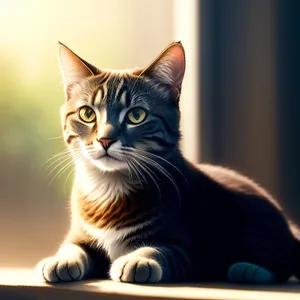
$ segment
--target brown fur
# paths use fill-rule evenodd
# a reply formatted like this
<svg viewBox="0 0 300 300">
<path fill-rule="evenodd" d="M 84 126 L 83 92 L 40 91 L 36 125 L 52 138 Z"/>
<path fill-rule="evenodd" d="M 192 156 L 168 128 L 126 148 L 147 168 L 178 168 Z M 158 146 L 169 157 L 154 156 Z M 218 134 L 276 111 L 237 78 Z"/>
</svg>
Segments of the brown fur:
<svg viewBox="0 0 300 300">
<path fill-rule="evenodd" d="M 103 200 L 100 202 L 87 199 L 87 197 L 81 194 L 78 196 L 79 200 L 79 208 L 80 214 L 84 221 L 100 229 L 105 228 L 112 228 L 121 229 L 136 223 L 141 220 L 146 219 L 158 212 L 158 205 L 155 205 L 154 201 L 150 201 L 146 198 L 144 202 L 142 198 L 141 200 L 136 194 L 131 193 L 130 195 L 123 195 L 118 199 L 113 200 L 115 201 Z"/>
</svg>

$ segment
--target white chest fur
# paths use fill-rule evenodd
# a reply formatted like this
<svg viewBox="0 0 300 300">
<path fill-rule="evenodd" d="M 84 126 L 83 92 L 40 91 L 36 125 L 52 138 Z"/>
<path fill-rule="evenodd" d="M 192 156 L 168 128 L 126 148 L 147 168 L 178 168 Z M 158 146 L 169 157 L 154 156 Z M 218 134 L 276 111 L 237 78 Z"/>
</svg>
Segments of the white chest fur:
<svg viewBox="0 0 300 300">
<path fill-rule="evenodd" d="M 98 245 L 98 246 L 102 248 L 106 251 L 112 261 L 119 257 L 126 254 L 130 251 L 130 247 L 121 241 L 126 237 L 126 236 L 147 225 L 151 222 L 148 221 L 138 224 L 135 226 L 128 227 L 121 229 L 116 229 L 112 228 L 108 229 L 99 229 L 87 223 L 81 219 L 80 221 L 81 225 L 81 229 L 82 227 L 90 237 L 91 236 Z"/>
<path fill-rule="evenodd" d="M 100 201 L 104 199 L 109 201 L 113 201 L 123 195 L 128 194 L 136 189 L 136 185 L 128 175 L 120 172 L 104 172 L 91 165 L 84 162 L 79 161 L 76 165 L 76 175 L 75 179 L 76 183 L 80 188 L 80 190 L 84 193 L 88 200 L 95 201 Z"/>
<path fill-rule="evenodd" d="M 95 201 L 99 202 L 104 201 L 113 201 L 117 198 L 134 190 L 136 186 L 129 178 L 126 174 L 110 172 L 103 172 L 93 167 L 83 163 L 77 163 L 76 168 L 76 179 L 75 177 L 76 184 L 85 195 L 88 201 Z M 78 215 L 81 228 L 96 242 L 98 246 L 104 249 L 112 260 L 116 259 L 120 256 L 125 254 L 131 250 L 122 241 L 126 236 L 147 225 L 149 221 L 144 222 L 133 226 L 120 229 L 108 228 L 100 229 L 86 222 Z M 75 211 L 79 211 L 76 208 Z"/>
</svg>

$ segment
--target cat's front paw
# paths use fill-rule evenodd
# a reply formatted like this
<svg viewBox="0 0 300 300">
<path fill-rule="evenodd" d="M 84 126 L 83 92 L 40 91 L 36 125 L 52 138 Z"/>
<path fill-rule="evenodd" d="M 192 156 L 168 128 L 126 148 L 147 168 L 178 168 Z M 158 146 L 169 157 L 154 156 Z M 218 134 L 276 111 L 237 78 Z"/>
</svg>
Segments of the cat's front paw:
<svg viewBox="0 0 300 300">
<path fill-rule="evenodd" d="M 64 259 L 56 257 L 49 257 L 44 259 L 37 265 L 37 269 L 38 275 L 41 279 L 46 281 L 50 283 L 63 282 L 74 281 L 81 280 L 84 275 L 84 265 L 78 261 L 74 259 Z"/>
<path fill-rule="evenodd" d="M 152 283 L 161 281 L 162 277 L 162 269 L 158 262 L 155 261 L 155 260 L 142 257 L 137 257 L 123 256 L 114 261 L 111 267 L 110 272 L 110 276 L 112 280 L 124 282 L 139 283 Z"/>
</svg>

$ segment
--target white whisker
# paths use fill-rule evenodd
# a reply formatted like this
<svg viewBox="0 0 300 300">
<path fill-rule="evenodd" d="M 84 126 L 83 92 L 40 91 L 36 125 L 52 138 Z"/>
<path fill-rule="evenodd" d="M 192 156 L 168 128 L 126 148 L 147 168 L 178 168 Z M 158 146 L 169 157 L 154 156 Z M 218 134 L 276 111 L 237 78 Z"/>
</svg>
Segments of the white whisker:
<svg viewBox="0 0 300 300">
<path fill-rule="evenodd" d="M 141 169 L 150 177 L 156 186 L 158 190 L 160 197 L 161 200 L 161 192 L 158 184 L 154 177 L 153 178 L 152 173 L 157 179 L 157 176 L 148 166 L 141 164 L 142 163 L 137 160 L 138 159 L 132 158 Z"/>
<path fill-rule="evenodd" d="M 73 165 L 77 159 L 81 157 L 81 154 L 77 154 L 77 156 L 74 156 L 72 160 L 71 161 L 66 163 L 66 165 L 65 165 L 55 174 L 51 180 L 50 179 L 49 186 L 50 186 L 54 180 L 64 173 L 67 169 Z"/>
<path fill-rule="evenodd" d="M 63 135 L 61 136 L 53 137 L 49 137 L 48 140 L 54 140 L 59 139 L 63 139 Z"/>
<path fill-rule="evenodd" d="M 65 157 L 57 161 L 54 161 L 48 168 L 48 170 L 50 166 L 58 162 L 60 162 L 52 168 L 48 174 L 49 177 L 59 166 L 60 166 L 69 160 L 71 160 L 74 158 L 70 155 L 67 157 Z"/>
<path fill-rule="evenodd" d="M 177 184 L 175 180 L 171 174 L 160 164 L 152 159 L 150 157 L 146 156 L 148 152 L 144 151 L 139 151 L 146 155 L 143 155 L 137 151 L 136 150 L 135 148 L 131 148 L 127 147 L 129 148 L 124 149 L 127 154 L 133 156 L 138 159 L 142 161 L 144 163 L 155 168 L 161 173 L 169 179 L 172 184 L 175 188 L 178 195 L 179 201 L 180 202 L 181 201 L 181 197 L 180 192 L 177 186 Z"/>
<path fill-rule="evenodd" d="M 64 161 L 72 158 L 72 156 L 69 152 L 68 154 L 66 154 L 63 156 L 61 156 L 52 161 L 46 168 L 45 170 L 48 171 L 48 169 L 52 168 L 50 167 L 57 163 L 60 162 L 64 162 Z M 50 173 L 51 175 L 51 172 Z"/>
<path fill-rule="evenodd" d="M 183 173 L 173 164 L 167 160 L 162 157 L 159 156 L 150 152 L 144 150 L 138 149 L 134 149 L 138 152 L 140 152 L 153 157 L 156 158 L 157 158 L 168 164 L 176 170 L 182 175 L 186 182 L 187 182 L 187 180 Z"/>
<path fill-rule="evenodd" d="M 42 165 L 42 167 L 44 166 L 52 160 L 59 157 L 63 156 L 68 155 L 70 154 L 70 150 L 69 149 L 65 149 L 61 151 L 56 154 L 55 154 L 44 162 Z M 76 149 L 71 150 L 76 153 L 76 152 L 80 152 L 81 149 L 79 148 L 74 148 Z"/>
<path fill-rule="evenodd" d="M 76 167 L 75 162 L 73 168 L 72 167 L 68 174 L 65 180 L 64 186 L 64 190 L 65 194 L 67 194 L 66 189 L 67 183 L 69 178 L 74 171 Z"/>
<path fill-rule="evenodd" d="M 132 158 L 128 158 L 130 161 L 133 167 L 136 171 L 138 178 L 140 182 L 140 184 L 142 187 L 143 189 L 144 187 L 144 186 L 142 182 L 144 181 L 147 185 L 147 180 L 143 173 L 140 170 L 139 166 L 133 161 L 132 162 Z"/>
<path fill-rule="evenodd" d="M 135 164 L 135 163 L 130 160 L 130 158 L 127 158 L 129 163 L 130 164 L 131 164 L 133 170 L 136 175 L 137 178 L 142 189 L 143 187 L 144 189 L 143 179 L 146 184 L 147 184 L 147 180 L 146 179 L 143 175 L 143 174 Z"/>
</svg>

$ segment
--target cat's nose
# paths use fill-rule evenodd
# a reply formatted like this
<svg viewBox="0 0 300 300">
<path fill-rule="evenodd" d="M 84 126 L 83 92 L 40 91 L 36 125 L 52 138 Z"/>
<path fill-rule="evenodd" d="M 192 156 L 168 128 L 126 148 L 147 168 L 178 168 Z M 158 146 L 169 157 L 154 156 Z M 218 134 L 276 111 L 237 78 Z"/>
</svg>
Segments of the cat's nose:
<svg viewBox="0 0 300 300">
<path fill-rule="evenodd" d="M 116 140 L 108 138 L 102 138 L 98 139 L 98 140 L 100 144 L 101 144 L 104 149 L 105 150 L 107 151 L 110 146 L 115 142 L 116 142 Z"/>
</svg>

